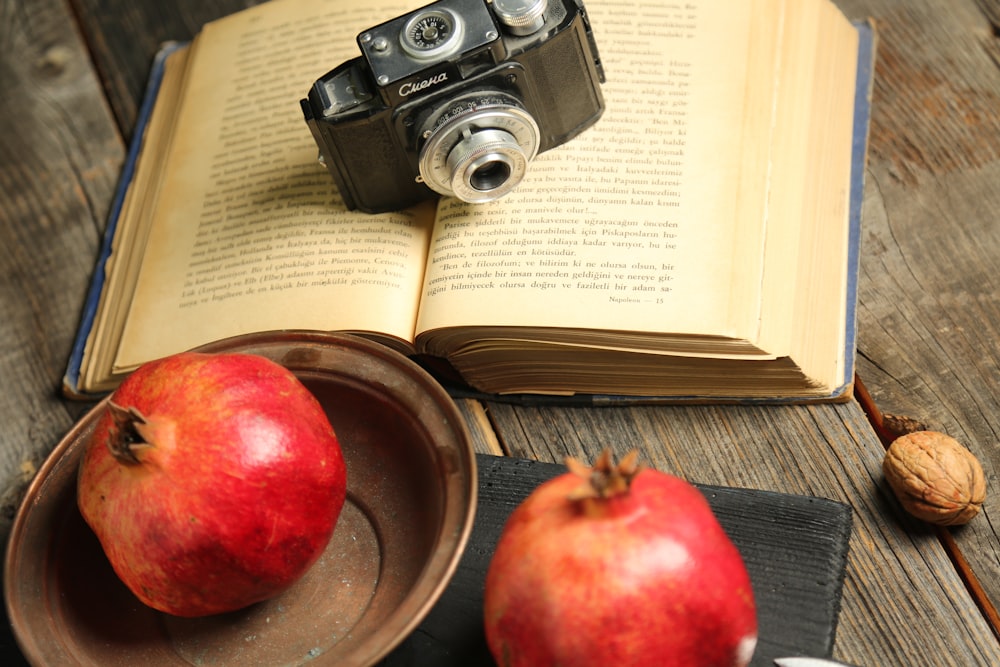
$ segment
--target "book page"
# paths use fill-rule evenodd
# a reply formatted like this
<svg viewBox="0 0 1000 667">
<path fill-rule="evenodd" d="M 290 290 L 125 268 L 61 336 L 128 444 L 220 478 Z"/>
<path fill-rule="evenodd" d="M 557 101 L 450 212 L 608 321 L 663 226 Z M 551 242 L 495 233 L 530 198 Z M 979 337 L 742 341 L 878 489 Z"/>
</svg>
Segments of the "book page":
<svg viewBox="0 0 1000 667">
<path fill-rule="evenodd" d="M 797 206 L 796 217 L 815 221 L 799 238 L 796 290 L 792 317 L 793 352 L 805 371 L 832 384 L 845 376 L 845 355 L 837 356 L 838 364 L 831 368 L 830 350 L 844 349 L 848 335 L 842 323 L 846 320 L 848 285 L 855 277 L 848 276 L 849 264 L 846 260 L 851 243 L 851 228 L 843 224 L 851 205 L 851 165 L 855 134 L 866 130 L 853 126 L 859 37 L 857 30 L 832 3 L 820 3 L 813 13 L 799 12 L 797 34 L 808 34 L 808 26 L 813 26 L 814 41 L 811 54 L 805 46 L 798 52 L 799 58 L 812 64 L 811 76 L 802 76 L 787 94 L 811 88 L 809 97 L 815 101 L 806 118 L 798 122 L 805 127 L 801 144 L 790 146 L 792 169 L 797 164 L 804 164 L 810 156 L 822 156 L 821 160 L 813 160 L 810 169 L 800 170 L 797 185 L 805 196 L 788 204 Z"/>
<path fill-rule="evenodd" d="M 115 366 L 120 369 L 216 339 L 246 332 L 280 328 L 345 329 L 383 333 L 404 343 L 411 342 L 433 211 L 429 205 L 377 217 L 345 210 L 330 174 L 317 161 L 317 149 L 298 104 L 314 81 L 341 62 L 361 55 L 354 40 L 357 33 L 419 4 L 381 0 L 359 5 L 336 0 L 276 0 L 207 25 L 196 39 L 197 50 L 179 112 L 178 133 L 167 154 L 166 177 L 155 198 L 152 229 Z"/>
<path fill-rule="evenodd" d="M 512 194 L 488 205 L 471 206 L 449 199 L 442 203 L 430 256 L 418 331 L 457 326 L 552 326 L 753 338 L 759 314 L 769 116 L 754 109 L 770 110 L 770 81 L 754 82 L 761 97 L 749 111 L 747 57 L 756 2 L 665 1 L 629 0 L 614 3 L 592 0 L 586 4 L 608 79 L 603 88 L 607 109 L 598 123 L 567 144 L 542 154 L 529 165 L 527 176 Z M 744 139 L 748 115 L 756 122 L 753 148 Z"/>
<path fill-rule="evenodd" d="M 125 224 L 144 209 L 157 181 L 162 175 L 161 169 L 166 141 L 146 142 L 136 156 L 131 180 L 122 201 L 117 220 L 111 220 L 108 224 L 118 224 L 112 238 L 112 246 L 103 267 L 105 280 L 101 293 L 101 307 L 97 309 L 81 363 L 82 385 L 99 389 L 113 389 L 116 383 L 107 381 L 104 377 L 112 366 L 116 347 L 97 344 L 117 338 L 124 326 L 141 262 L 141 252 L 146 247 L 149 228 L 146 224 Z M 154 106 L 146 122 L 145 136 L 170 137 L 175 128 L 176 108 L 174 103 L 182 87 L 191 49 L 188 45 L 172 44 L 168 55 L 163 51 L 156 57 L 163 58 L 161 78 L 158 83 L 157 96 L 163 102 Z"/>
</svg>

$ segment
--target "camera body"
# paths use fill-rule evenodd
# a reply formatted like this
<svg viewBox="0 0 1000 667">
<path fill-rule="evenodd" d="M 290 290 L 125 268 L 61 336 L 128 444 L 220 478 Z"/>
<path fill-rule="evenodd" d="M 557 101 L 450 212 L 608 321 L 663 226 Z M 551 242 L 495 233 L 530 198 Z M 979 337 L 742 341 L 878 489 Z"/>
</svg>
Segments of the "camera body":
<svg viewBox="0 0 1000 667">
<path fill-rule="evenodd" d="M 439 195 L 451 195 L 470 202 L 494 201 L 516 187 L 534 155 L 562 144 L 595 123 L 605 109 L 601 90 L 604 74 L 587 15 L 579 0 L 441 0 L 362 32 L 357 39 L 363 55 L 342 64 L 316 81 L 300 105 L 320 151 L 320 158 L 332 175 L 348 208 L 374 213 L 402 208 Z"/>
</svg>

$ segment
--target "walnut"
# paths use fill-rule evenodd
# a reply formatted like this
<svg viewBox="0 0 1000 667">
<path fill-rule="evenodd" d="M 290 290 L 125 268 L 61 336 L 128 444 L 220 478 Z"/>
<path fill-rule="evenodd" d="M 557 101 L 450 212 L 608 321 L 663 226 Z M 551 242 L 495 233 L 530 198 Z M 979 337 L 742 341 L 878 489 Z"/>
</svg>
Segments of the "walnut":
<svg viewBox="0 0 1000 667">
<path fill-rule="evenodd" d="M 980 462 L 968 449 L 951 437 L 935 431 L 916 431 L 899 437 L 892 442 L 883 461 L 883 471 L 887 481 L 904 508 L 918 519 L 941 525 L 957 525 L 967 523 L 978 513 L 985 498 L 986 480 Z"/>
</svg>

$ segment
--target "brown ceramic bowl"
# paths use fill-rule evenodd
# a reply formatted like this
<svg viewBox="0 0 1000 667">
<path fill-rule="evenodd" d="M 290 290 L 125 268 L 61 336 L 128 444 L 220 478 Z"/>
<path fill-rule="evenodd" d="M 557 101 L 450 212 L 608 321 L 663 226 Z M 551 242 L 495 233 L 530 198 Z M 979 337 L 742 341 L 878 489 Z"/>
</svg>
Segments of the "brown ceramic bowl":
<svg viewBox="0 0 1000 667">
<path fill-rule="evenodd" d="M 228 339 L 200 349 L 213 352 L 234 351 L 258 353 L 289 367 L 314 393 L 324 406 L 340 440 L 348 470 L 348 497 L 328 549 L 306 576 L 280 596 L 237 612 L 198 619 L 181 619 L 157 612 L 139 602 L 115 576 L 97 541 L 80 516 L 75 503 L 76 475 L 82 451 L 104 402 L 75 425 L 42 466 L 15 518 L 5 562 L 5 595 L 10 621 L 23 653 L 34 665 L 298 665 L 370 666 L 385 656 L 415 628 L 439 597 L 456 568 L 470 532 L 476 505 L 475 457 L 467 430 L 453 401 L 427 373 L 401 355 L 358 337 L 307 332 L 273 332 Z"/>
</svg>

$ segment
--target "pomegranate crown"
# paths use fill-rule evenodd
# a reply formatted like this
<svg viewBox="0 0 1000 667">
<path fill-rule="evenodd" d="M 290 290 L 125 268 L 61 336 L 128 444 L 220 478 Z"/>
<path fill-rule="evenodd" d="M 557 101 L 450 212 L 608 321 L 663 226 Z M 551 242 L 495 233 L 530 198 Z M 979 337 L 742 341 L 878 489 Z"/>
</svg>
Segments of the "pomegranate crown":
<svg viewBox="0 0 1000 667">
<path fill-rule="evenodd" d="M 588 498 L 608 498 L 626 493 L 635 477 L 644 468 L 639 462 L 638 450 L 631 450 L 616 466 L 609 448 L 605 448 L 592 466 L 588 466 L 572 457 L 566 457 L 565 463 L 569 471 L 582 479 L 581 484 L 570 492 L 569 499 L 574 500 L 582 500 Z"/>
<path fill-rule="evenodd" d="M 107 405 L 115 427 L 110 431 L 106 444 L 113 456 L 121 463 L 128 465 L 137 465 L 141 463 L 140 454 L 143 450 L 153 448 L 147 439 L 146 428 L 147 420 L 138 409 L 131 407 L 123 407 L 110 400 Z"/>
</svg>

